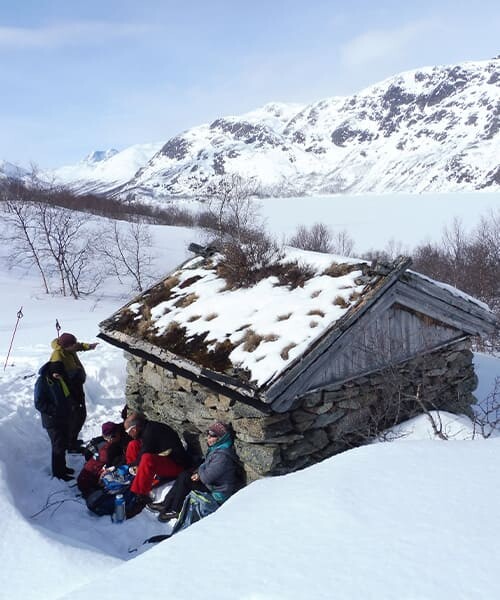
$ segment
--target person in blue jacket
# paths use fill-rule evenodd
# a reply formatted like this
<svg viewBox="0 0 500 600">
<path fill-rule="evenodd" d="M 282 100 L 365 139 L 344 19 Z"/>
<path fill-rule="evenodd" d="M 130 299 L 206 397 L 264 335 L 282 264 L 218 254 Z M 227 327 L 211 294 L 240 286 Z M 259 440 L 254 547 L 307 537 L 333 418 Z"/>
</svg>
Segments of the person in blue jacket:
<svg viewBox="0 0 500 600">
<path fill-rule="evenodd" d="M 38 378 L 35 384 L 34 395 L 35 407 L 40 411 L 42 424 L 48 434 L 51 445 L 51 464 L 53 477 L 66 481 L 73 479 L 74 470 L 66 466 L 66 451 L 68 444 L 68 425 L 72 408 L 72 403 L 70 391 L 63 377 L 63 367 L 49 362 L 40 369 Z"/>
<path fill-rule="evenodd" d="M 204 461 L 195 472 L 191 471 L 184 471 L 178 476 L 163 502 L 149 505 L 149 509 L 160 512 L 158 518 L 162 523 L 178 517 L 185 498 L 190 491 L 195 490 L 209 492 L 217 503 L 221 504 L 231 496 L 239 487 L 239 480 L 238 476 L 239 460 L 235 452 L 229 426 L 221 422 L 216 422 L 207 430 L 207 452 Z"/>
</svg>

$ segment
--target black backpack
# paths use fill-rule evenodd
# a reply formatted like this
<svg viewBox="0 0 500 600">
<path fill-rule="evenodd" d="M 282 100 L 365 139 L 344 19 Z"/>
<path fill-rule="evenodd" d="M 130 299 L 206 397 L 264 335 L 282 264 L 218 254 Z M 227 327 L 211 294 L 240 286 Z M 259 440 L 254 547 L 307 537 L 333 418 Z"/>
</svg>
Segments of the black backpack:
<svg viewBox="0 0 500 600">
<path fill-rule="evenodd" d="M 90 511 L 99 516 L 113 515 L 115 507 L 115 500 L 116 494 L 111 493 L 103 489 L 98 489 L 88 495 L 85 499 L 87 507 Z M 122 492 L 121 492 L 124 498 L 126 510 L 127 512 L 137 501 L 136 496 L 128 489 Z"/>
<path fill-rule="evenodd" d="M 98 459 L 99 453 L 100 448 L 107 442 L 102 435 L 101 436 L 97 436 L 91 439 L 85 446 L 83 450 L 83 454 L 86 461 L 92 458 Z"/>
<path fill-rule="evenodd" d="M 35 383 L 34 390 L 34 404 L 36 409 L 44 415 L 60 420 L 68 418 L 71 409 L 70 400 L 66 395 L 60 382 L 49 376 L 51 371 L 50 366 L 50 362 L 42 366 L 39 371 L 39 375 Z"/>
<path fill-rule="evenodd" d="M 43 375 L 39 375 L 35 383 L 34 390 L 34 403 L 35 407 L 39 412 L 43 412 L 45 413 L 49 412 L 51 396 L 48 384 L 47 378 Z"/>
<path fill-rule="evenodd" d="M 110 494 L 102 489 L 98 489 L 88 495 L 85 500 L 88 509 L 92 512 L 99 516 L 112 515 L 114 511 L 115 503 L 115 495 Z"/>
</svg>

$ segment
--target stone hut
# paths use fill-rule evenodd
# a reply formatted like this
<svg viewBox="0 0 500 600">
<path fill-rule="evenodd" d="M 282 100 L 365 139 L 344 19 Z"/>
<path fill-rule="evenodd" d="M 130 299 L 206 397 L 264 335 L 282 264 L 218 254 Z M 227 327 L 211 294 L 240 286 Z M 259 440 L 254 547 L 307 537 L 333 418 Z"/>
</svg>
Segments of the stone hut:
<svg viewBox="0 0 500 600">
<path fill-rule="evenodd" d="M 128 405 L 174 427 L 195 453 L 204 451 L 204 432 L 215 419 L 232 423 L 236 436 L 236 448 L 250 479 L 297 470 L 372 438 L 376 433 L 422 411 L 438 409 L 464 414 L 470 411 L 476 382 L 472 361 L 471 337 L 488 335 L 498 325 L 487 306 L 456 289 L 409 270 L 410 261 L 401 257 L 389 266 L 288 248 L 278 262 L 252 271 L 243 285 L 220 254 L 205 252 L 188 261 L 100 324 L 100 338 L 125 350 L 128 359 L 126 397 Z"/>
</svg>

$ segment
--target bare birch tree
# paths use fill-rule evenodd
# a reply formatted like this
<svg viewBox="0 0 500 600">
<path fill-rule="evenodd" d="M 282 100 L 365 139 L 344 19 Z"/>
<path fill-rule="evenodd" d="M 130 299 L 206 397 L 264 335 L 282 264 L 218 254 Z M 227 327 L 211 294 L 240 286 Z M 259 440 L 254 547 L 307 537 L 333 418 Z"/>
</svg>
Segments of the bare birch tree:
<svg viewBox="0 0 500 600">
<path fill-rule="evenodd" d="M 119 223 L 115 221 L 112 225 L 104 230 L 98 248 L 100 253 L 106 258 L 111 273 L 123 284 L 127 277 L 131 278 L 134 283 L 134 290 L 143 291 L 145 286 L 154 278 L 153 267 L 154 262 L 152 237 L 149 227 L 144 223 Z"/>
<path fill-rule="evenodd" d="M 309 227 L 302 225 L 298 226 L 294 235 L 289 238 L 288 244 L 294 247 L 306 250 L 325 253 L 335 253 L 344 256 L 350 256 L 354 249 L 354 241 L 345 229 L 334 233 L 326 224 L 317 222 Z"/>
<path fill-rule="evenodd" d="M 40 234 L 44 243 L 42 254 L 57 274 L 62 295 L 70 295 L 76 298 L 93 293 L 99 286 L 102 280 L 102 276 L 95 260 L 95 251 L 93 245 L 93 236 L 88 224 L 91 220 L 88 215 L 67 209 L 39 203 L 37 207 L 37 215 Z"/>
<path fill-rule="evenodd" d="M 230 285 L 238 283 L 248 285 L 253 281 L 253 274 L 282 256 L 282 248 L 266 231 L 265 224 L 260 214 L 260 205 L 254 200 L 258 193 L 258 188 L 253 180 L 246 180 L 235 174 L 223 177 L 211 187 L 206 199 L 208 206 L 208 218 L 205 227 L 207 243 L 215 245 L 224 256 L 225 279 Z"/>
<path fill-rule="evenodd" d="M 16 265 L 35 266 L 40 275 L 45 292 L 50 294 L 49 277 L 42 257 L 40 233 L 38 226 L 36 207 L 33 203 L 27 202 L 24 196 L 24 188 L 10 184 L 9 189 L 3 188 L 1 206 L 5 228 L 4 239 L 9 249 L 8 259 L 10 265 Z"/>
<path fill-rule="evenodd" d="M 229 237 L 235 241 L 243 242 L 248 233 L 264 229 L 264 225 L 260 216 L 260 207 L 254 198 L 258 195 L 258 187 L 253 180 L 245 180 L 241 176 L 233 174 L 221 178 L 218 182 L 211 186 L 205 198 L 208 208 L 208 212 L 211 217 L 210 229 L 216 233 L 218 241 L 222 242 Z"/>
</svg>

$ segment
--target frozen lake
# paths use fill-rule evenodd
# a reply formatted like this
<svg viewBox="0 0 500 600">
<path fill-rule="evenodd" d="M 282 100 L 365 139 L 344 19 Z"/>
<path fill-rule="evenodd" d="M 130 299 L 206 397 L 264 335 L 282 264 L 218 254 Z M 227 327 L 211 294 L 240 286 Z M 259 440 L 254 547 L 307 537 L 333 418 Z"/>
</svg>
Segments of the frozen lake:
<svg viewBox="0 0 500 600">
<path fill-rule="evenodd" d="M 440 239 L 445 226 L 451 225 L 455 217 L 460 218 L 468 231 L 477 224 L 482 216 L 486 216 L 493 210 L 500 210 L 500 193 L 471 192 L 467 193 L 425 194 L 393 194 L 379 195 L 371 194 L 305 197 L 297 198 L 270 198 L 261 201 L 262 215 L 266 218 L 269 229 L 277 234 L 289 236 L 299 224 L 310 225 L 316 222 L 323 222 L 335 231 L 346 229 L 355 242 L 355 251 L 362 252 L 372 249 L 383 249 L 391 239 L 402 244 L 404 249 L 411 249 L 418 244 L 427 240 L 436 241 Z"/>
</svg>

